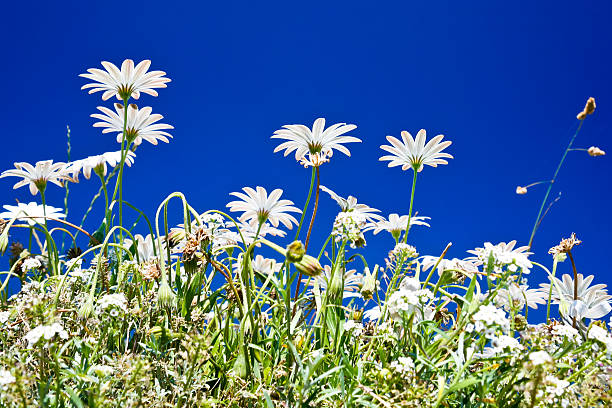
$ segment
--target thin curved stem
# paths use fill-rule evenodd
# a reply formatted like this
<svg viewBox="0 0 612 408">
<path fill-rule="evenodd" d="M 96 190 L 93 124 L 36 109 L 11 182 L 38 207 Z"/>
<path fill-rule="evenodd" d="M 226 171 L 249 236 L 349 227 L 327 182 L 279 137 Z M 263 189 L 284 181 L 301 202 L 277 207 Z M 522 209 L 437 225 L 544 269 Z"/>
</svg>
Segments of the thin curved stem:
<svg viewBox="0 0 612 408">
<path fill-rule="evenodd" d="M 299 236 L 303 223 L 309 204 L 311 197 L 314 184 L 315 176 L 315 172 L 316 170 L 314 166 L 312 169 L 311 179 L 308 196 L 307 197 L 304 208 L 303 209 L 302 214 L 299 225 L 298 226 L 296 235 L 294 239 L 294 240 L 298 240 Z"/>
<path fill-rule="evenodd" d="M 532 230 L 528 245 L 530 249 L 532 246 L 535 234 L 539 226 L 539 222 L 540 220 L 552 188 L 557 178 L 559 172 L 563 164 L 565 159 L 573 144 L 584 122 L 584 119 L 581 119 L 578 128 L 572 137 L 567 147 L 564 152 L 551 180 L 541 205 Z"/>
</svg>

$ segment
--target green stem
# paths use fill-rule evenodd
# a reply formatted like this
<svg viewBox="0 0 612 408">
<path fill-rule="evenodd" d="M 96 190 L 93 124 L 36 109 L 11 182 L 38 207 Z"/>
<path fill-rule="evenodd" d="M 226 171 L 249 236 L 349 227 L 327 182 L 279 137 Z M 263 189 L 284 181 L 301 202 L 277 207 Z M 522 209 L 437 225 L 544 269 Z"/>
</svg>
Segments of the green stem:
<svg viewBox="0 0 612 408">
<path fill-rule="evenodd" d="M 320 178 L 319 167 L 317 166 L 315 171 L 316 175 L 316 187 L 314 208 L 313 211 L 308 230 L 304 246 L 306 252 L 308 247 L 312 229 L 317 212 L 318 206 L 320 187 Z M 294 301 L 298 301 L 297 300 L 299 294 L 302 276 L 302 272 L 299 272 L 296 285 L 296 289 L 294 295 Z"/>
<path fill-rule="evenodd" d="M 119 191 L 119 225 L 123 226 L 122 211 L 123 200 L 122 196 L 123 172 L 125 161 L 129 147 L 129 142 L 127 139 L 127 132 L 126 134 L 128 115 L 128 111 L 129 107 L 128 102 L 129 96 L 123 99 L 124 118 L 122 138 L 121 147 L 121 159 L 119 167 L 119 174 L 117 178 L 113 195 L 112 199 L 113 203 L 116 197 L 117 191 Z M 119 232 L 119 242 L 123 242 L 123 234 L 121 230 Z M 118 262 L 121 263 L 121 259 L 118 259 Z"/>
<path fill-rule="evenodd" d="M 102 187 L 104 193 L 105 199 L 105 218 L 106 222 L 105 229 L 105 235 L 109 233 L 108 232 L 110 227 L 110 219 L 109 200 L 108 193 L 106 185 L 106 181 L 102 173 L 100 173 L 96 172 L 96 173 L 99 177 L 101 181 Z"/>
<path fill-rule="evenodd" d="M 568 146 L 565 150 L 550 182 L 540 208 L 533 227 L 529 241 L 528 246 L 530 249 L 532 246 L 535 234 L 538 228 L 539 221 L 552 188 L 555 182 L 559 172 L 565 159 L 573 144 L 573 143 L 582 127 L 584 119 L 580 121 L 579 126 L 569 142 Z"/>
<path fill-rule="evenodd" d="M 296 235 L 293 241 L 298 240 L 299 236 L 303 223 L 309 204 L 311 197 L 314 184 L 315 176 L 315 167 L 312 168 L 311 180 L 310 184 L 309 191 L 304 208 L 303 209 L 302 214 L 299 225 L 298 226 Z"/>
<path fill-rule="evenodd" d="M 408 220 L 403 240 L 403 244 L 407 242 L 407 237 L 410 226 L 410 224 L 412 213 L 414 198 L 415 189 L 417 177 L 417 171 L 414 167 L 413 170 L 414 174 L 412 186 L 410 203 Z"/>
</svg>

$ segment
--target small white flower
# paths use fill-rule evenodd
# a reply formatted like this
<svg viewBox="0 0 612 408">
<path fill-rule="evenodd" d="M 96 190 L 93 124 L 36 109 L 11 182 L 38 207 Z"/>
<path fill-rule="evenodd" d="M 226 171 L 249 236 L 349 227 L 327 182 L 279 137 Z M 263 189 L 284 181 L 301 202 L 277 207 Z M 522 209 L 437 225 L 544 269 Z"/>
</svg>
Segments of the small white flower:
<svg viewBox="0 0 612 408">
<path fill-rule="evenodd" d="M 358 213 L 339 212 L 334 221 L 332 232 L 336 242 L 339 243 L 344 241 L 349 243 L 352 248 L 362 247 L 365 246 L 366 242 L 365 238 L 362 232 L 366 225 L 366 220 L 364 216 Z"/>
<path fill-rule="evenodd" d="M 41 268 L 42 264 L 38 259 L 34 258 L 26 258 L 21 265 L 22 272 L 23 271 L 28 271 Z"/>
<path fill-rule="evenodd" d="M 368 205 L 357 203 L 357 199 L 353 196 L 349 196 L 346 199 L 340 196 L 330 189 L 321 185 L 319 189 L 329 194 L 332 199 L 340 206 L 342 212 L 356 214 L 363 217 L 366 221 L 371 223 L 380 221 L 385 219 L 377 213 L 380 212 L 379 210 L 368 206 Z"/>
<path fill-rule="evenodd" d="M 363 331 L 363 325 L 360 323 L 353 320 L 348 320 L 344 325 L 344 330 L 351 333 L 354 337 L 356 337 L 360 336 Z"/>
<path fill-rule="evenodd" d="M 123 293 L 115 293 L 113 294 L 107 294 L 103 296 L 97 300 L 97 312 L 101 313 L 105 311 L 110 308 L 109 314 L 114 317 L 118 316 L 118 311 L 127 312 L 127 299 Z"/>
<path fill-rule="evenodd" d="M 145 262 L 153 260 L 157 256 L 159 256 L 158 252 L 156 256 L 156 253 L 159 249 L 159 248 L 149 233 L 145 238 L 141 234 L 137 234 L 133 236 L 136 240 L 136 247 L 138 255 L 140 262 Z M 133 245 L 133 241 L 129 239 L 124 239 L 124 247 L 129 248 Z M 161 246 L 161 250 L 164 252 L 165 246 L 162 242 Z"/>
<path fill-rule="evenodd" d="M 50 325 L 44 325 L 38 326 L 27 333 L 23 338 L 28 341 L 28 347 L 32 348 L 31 347 L 37 344 L 40 340 L 42 338 L 47 341 L 52 339 L 56 335 L 62 339 L 68 339 L 68 333 L 65 331 L 60 323 L 54 323 Z"/>
<path fill-rule="evenodd" d="M 107 173 L 107 164 L 113 168 L 121 161 L 121 151 L 116 151 L 114 152 L 107 152 L 100 155 L 92 156 L 69 163 L 66 171 L 71 173 L 73 178 L 78 179 L 78 175 L 82 171 L 86 179 L 90 179 L 92 170 L 97 171 L 105 177 Z M 129 167 L 134 163 L 135 154 L 131 151 L 127 151 L 125 159 L 125 164 Z"/>
<path fill-rule="evenodd" d="M 415 366 L 413 360 L 409 357 L 399 357 L 398 360 L 391 363 L 390 367 L 396 371 L 401 374 L 408 374 L 414 372 Z"/>
<path fill-rule="evenodd" d="M 394 213 L 389 215 L 389 219 L 382 219 L 378 221 L 370 222 L 366 228 L 365 231 L 373 230 L 374 235 L 375 235 L 384 230 L 390 233 L 395 239 L 399 239 L 401 233 L 405 231 L 408 223 L 408 215 L 399 216 L 398 214 Z M 410 218 L 410 227 L 414 225 L 420 225 L 430 227 L 430 225 L 425 221 L 430 219 L 430 217 L 420 216 L 415 215 Z"/>
<path fill-rule="evenodd" d="M 165 130 L 175 129 L 171 125 L 158 123 L 164 117 L 159 114 L 152 114 L 152 108 L 147 106 L 140 109 L 134 104 L 128 105 L 127 119 L 127 123 L 125 127 L 127 141 L 136 145 L 140 145 L 143 139 L 154 145 L 158 145 L 158 140 L 168 143 L 172 135 L 166 132 Z M 100 127 L 104 128 L 102 133 L 117 133 L 116 141 L 121 144 L 123 139 L 124 117 L 124 108 L 122 104 L 115 103 L 115 112 L 105 107 L 97 107 L 103 114 L 97 113 L 89 115 L 102 121 L 94 123 L 93 127 Z"/>
<path fill-rule="evenodd" d="M 406 131 L 401 132 L 402 142 L 393 136 L 387 136 L 386 139 L 392 145 L 381 145 L 380 148 L 392 154 L 380 157 L 379 161 L 389 161 L 388 167 L 402 166 L 402 170 L 407 170 L 411 167 L 414 171 L 421 172 L 425 164 L 434 167 L 440 164 L 448 164 L 445 158 L 454 158 L 449 153 L 440 153 L 453 142 L 447 141 L 441 142 L 444 137 L 443 135 L 437 135 L 425 145 L 426 135 L 426 131 L 422 128 L 417 134 L 416 139 L 413 139 L 410 133 Z"/>
<path fill-rule="evenodd" d="M 62 209 L 46 205 L 45 207 L 35 202 L 31 202 L 27 204 L 23 203 L 19 203 L 15 206 L 11 205 L 4 205 L 3 207 L 6 211 L 0 214 L 0 218 L 7 219 L 12 219 L 14 218 L 22 220 L 26 222 L 31 226 L 38 224 L 43 224 L 45 219 L 45 210 L 46 212 L 46 217 L 58 219 L 65 218 L 66 215 L 64 214 Z"/>
<path fill-rule="evenodd" d="M 313 125 L 312 130 L 303 125 L 286 125 L 281 129 L 277 130 L 271 138 L 276 139 L 282 139 L 287 140 L 275 148 L 274 152 L 285 150 L 284 156 L 286 156 L 295 150 L 295 159 L 306 166 L 310 165 L 317 166 L 327 161 L 333 154 L 333 150 L 337 150 L 350 157 L 350 151 L 342 144 L 354 142 L 362 142 L 358 138 L 346 135 L 345 134 L 355 129 L 355 125 L 343 123 L 337 123 L 325 129 L 325 118 L 317 118 Z"/>
<path fill-rule="evenodd" d="M 474 260 L 487 267 L 491 256 L 493 259 L 493 266 L 494 272 L 500 272 L 504 266 L 508 267 L 513 264 L 521 268 L 524 274 L 528 274 L 533 265 L 527 257 L 533 253 L 528 252 L 529 247 L 525 246 L 514 248 L 516 241 L 514 240 L 508 243 L 502 242 L 496 245 L 486 242 L 483 247 L 467 251 L 467 252 L 475 255 Z M 511 271 L 517 271 L 516 267 L 512 267 Z"/>
<path fill-rule="evenodd" d="M 65 171 L 66 164 L 62 162 L 53 163 L 53 160 L 37 161 L 34 166 L 26 162 L 14 162 L 15 169 L 10 169 L 5 171 L 0 174 L 0 178 L 12 176 L 24 178 L 13 186 L 13 190 L 28 184 L 31 195 L 36 195 L 40 190 L 44 190 L 48 182 L 53 183 L 63 188 L 63 180 L 72 180 Z"/>
<path fill-rule="evenodd" d="M 545 351 L 535 351 L 537 352 L 532 352 L 529 354 L 529 358 L 531 362 L 532 362 L 534 366 L 538 366 L 553 362 L 553 360 L 551 356 Z"/>
<path fill-rule="evenodd" d="M 260 225 L 268 221 L 276 228 L 281 223 L 290 230 L 293 222 L 297 226 L 298 222 L 289 212 L 301 213 L 301 210 L 293 206 L 293 202 L 286 199 L 280 199 L 283 189 L 275 189 L 269 195 L 264 187 L 257 186 L 256 189 L 248 187 L 243 188 L 244 193 L 240 192 L 233 192 L 229 194 L 239 198 L 240 200 L 230 202 L 226 206 L 233 212 L 244 212 L 239 218 L 242 221 L 257 221 Z"/>
<path fill-rule="evenodd" d="M 5 369 L 0 369 L 0 389 L 4 388 L 8 385 L 15 382 L 16 378 L 11 374 L 11 372 Z"/>
<path fill-rule="evenodd" d="M 103 90 L 102 100 L 107 100 L 114 95 L 120 100 L 126 100 L 130 98 L 139 99 L 140 92 L 155 96 L 159 95 L 153 88 L 167 88 L 166 83 L 172 81 L 165 77 L 166 73 L 162 71 L 151 71 L 147 72 L 151 64 L 151 60 L 144 60 L 134 67 L 134 62 L 130 59 L 125 59 L 121 66 L 121 70 L 113 64 L 104 60 L 102 64 L 105 70 L 95 68 L 87 69 L 88 73 L 78 75 L 96 82 L 84 85 L 81 89 L 89 89 L 89 94 Z"/>
<path fill-rule="evenodd" d="M 2 311 L 4 312 L 0 312 L 0 324 L 4 324 L 4 323 L 8 322 L 8 320 L 10 316 L 10 312 L 8 311 Z"/>
</svg>

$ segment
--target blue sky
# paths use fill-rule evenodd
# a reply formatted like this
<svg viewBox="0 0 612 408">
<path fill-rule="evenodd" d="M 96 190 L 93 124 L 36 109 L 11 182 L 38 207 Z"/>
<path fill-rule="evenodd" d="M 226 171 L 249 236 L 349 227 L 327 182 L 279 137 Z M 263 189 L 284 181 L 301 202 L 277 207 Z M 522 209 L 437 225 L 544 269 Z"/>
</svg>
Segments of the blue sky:
<svg viewBox="0 0 612 408">
<path fill-rule="evenodd" d="M 151 215 L 169 193 L 182 190 L 196 209 L 223 208 L 230 198 L 228 194 L 245 186 L 279 187 L 301 208 L 311 175 L 291 158 L 271 153 L 277 143 L 268 137 L 283 124 L 302 123 L 310 126 L 316 117 L 326 117 L 329 123 L 346 122 L 359 126 L 352 134 L 364 141 L 351 146 L 351 159 L 338 153 L 321 170 L 321 183 L 346 196 L 350 194 L 385 213 L 408 213 L 411 174 L 378 162 L 385 136 L 427 129 L 429 137 L 441 133 L 454 144 L 447 150 L 455 156 L 448 166 L 424 169 L 419 178 L 414 209 L 432 218 L 430 229 L 415 229 L 409 238 L 422 254 L 436 255 L 452 240 L 451 256 L 463 257 L 472 247 L 515 239 L 526 245 L 545 187 L 532 188 L 526 196 L 516 196 L 514 187 L 550 177 L 578 122 L 575 118 L 589 96 L 597 98 L 597 112 L 588 118 L 576 143 L 577 147 L 597 146 L 609 151 L 612 48 L 607 20 L 612 8 L 609 2 L 522 1 L 510 2 L 257 2 L 149 2 L 132 2 L 41 2 L 36 6 L 12 2 L 6 6 L 0 30 L 3 40 L 3 94 L 0 109 L 3 118 L 4 145 L 0 169 L 12 168 L 12 161 L 65 160 L 65 126 L 71 126 L 73 159 L 118 149 L 115 138 L 91 127 L 96 106 L 111 106 L 79 89 L 86 81 L 76 75 L 107 60 L 119 64 L 125 58 L 152 60 L 152 69 L 165 70 L 172 81 L 157 99 L 143 95 L 138 104 L 150 106 L 174 127 L 172 143 L 155 146 L 145 143 L 138 149 L 136 165 L 126 173 L 125 198 Z M 551 265 L 547 249 L 574 231 L 585 242 L 574 251 L 579 273 L 596 274 L 596 282 L 612 283 L 605 255 L 609 251 L 611 164 L 608 156 L 592 158 L 582 152 L 571 152 L 552 193 L 562 192 L 562 198 L 551 210 L 535 240 L 535 260 Z M 99 184 L 86 180 L 71 188 L 71 219 L 78 222 Z M 311 242 L 319 248 L 330 229 L 337 206 L 322 194 L 318 224 Z M 369 237 L 366 252 L 371 263 L 381 263 L 393 244 L 390 236 Z M 11 191 L 12 179 L 2 179 L 3 205 L 32 200 L 27 189 Z M 61 189 L 49 188 L 49 204 L 60 206 L 63 200 Z M 538 282 L 545 276 L 535 268 L 531 278 Z M 103 218 L 100 206 L 93 222 Z M 560 269 L 569 273 L 569 264 Z"/>
</svg>

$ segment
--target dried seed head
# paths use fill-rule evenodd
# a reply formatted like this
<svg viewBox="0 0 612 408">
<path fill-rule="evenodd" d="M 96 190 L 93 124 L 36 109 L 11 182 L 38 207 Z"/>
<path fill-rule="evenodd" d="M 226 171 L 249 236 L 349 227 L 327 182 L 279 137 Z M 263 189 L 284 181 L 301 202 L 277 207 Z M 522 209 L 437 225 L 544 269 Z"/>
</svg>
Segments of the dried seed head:
<svg viewBox="0 0 612 408">
<path fill-rule="evenodd" d="M 161 275 L 161 270 L 159 266 L 156 261 L 151 261 L 143 264 L 140 270 L 142 277 L 145 281 L 153 281 L 158 279 Z"/>
<path fill-rule="evenodd" d="M 577 115 L 577 119 L 581 120 L 585 119 L 587 115 L 592 114 L 595 110 L 596 106 L 594 97 L 590 97 L 587 101 L 585 106 L 583 110 Z"/>
<path fill-rule="evenodd" d="M 549 253 L 555 256 L 560 253 L 567 253 L 571 251 L 573 247 L 579 245 L 582 241 L 577 239 L 575 233 L 572 233 L 570 237 L 562 240 L 559 245 L 550 248 Z"/>
<path fill-rule="evenodd" d="M 527 189 L 526 187 L 518 186 L 516 188 L 516 194 L 523 195 L 527 193 Z"/>
<path fill-rule="evenodd" d="M 591 146 L 587 151 L 590 156 L 594 157 L 601 156 L 605 155 L 605 151 L 602 150 L 597 147 L 593 146 Z"/>
</svg>

